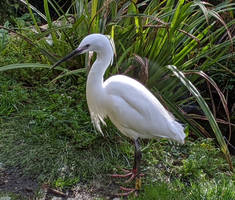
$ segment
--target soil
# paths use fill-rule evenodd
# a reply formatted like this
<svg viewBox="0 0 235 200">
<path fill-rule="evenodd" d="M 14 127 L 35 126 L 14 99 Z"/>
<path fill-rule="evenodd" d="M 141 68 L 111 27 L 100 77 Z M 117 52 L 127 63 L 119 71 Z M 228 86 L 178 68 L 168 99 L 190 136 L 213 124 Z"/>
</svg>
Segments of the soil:
<svg viewBox="0 0 235 200">
<path fill-rule="evenodd" d="M 32 199 L 35 194 L 36 190 L 38 189 L 38 185 L 36 181 L 29 177 L 23 175 L 23 174 L 19 169 L 15 168 L 11 168 L 7 169 L 3 168 L 0 168 L 0 192 L 13 193 L 19 195 L 28 199 Z"/>
<path fill-rule="evenodd" d="M 9 168 L 7 169 L 2 167 L 0 162 L 0 196 L 5 193 L 10 195 L 10 197 L 13 193 L 15 197 L 15 195 L 19 195 L 22 199 L 27 200 L 47 200 L 56 199 L 56 197 L 61 200 L 68 200 L 66 199 L 75 200 L 90 200 L 98 198 L 96 197 L 101 197 L 107 199 L 114 199 L 114 193 L 118 193 L 119 186 L 111 181 L 111 179 L 106 182 L 105 185 L 98 180 L 92 181 L 88 186 L 84 184 L 78 184 L 73 188 L 67 191 L 60 191 L 45 185 L 38 184 L 37 180 L 31 177 L 24 175 L 20 169 L 14 168 Z"/>
</svg>

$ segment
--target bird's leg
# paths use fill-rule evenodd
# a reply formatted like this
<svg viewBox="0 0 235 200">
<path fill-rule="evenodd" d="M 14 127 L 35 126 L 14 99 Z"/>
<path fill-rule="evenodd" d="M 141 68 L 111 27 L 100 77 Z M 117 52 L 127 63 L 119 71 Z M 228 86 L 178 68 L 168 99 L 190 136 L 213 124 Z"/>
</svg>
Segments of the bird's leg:
<svg viewBox="0 0 235 200">
<path fill-rule="evenodd" d="M 135 154 L 134 165 L 133 170 L 136 170 L 136 176 L 132 178 L 132 179 L 136 177 L 136 181 L 135 188 L 137 190 L 139 190 L 141 186 L 141 175 L 144 175 L 140 173 L 140 167 L 142 155 L 140 145 L 138 139 L 138 137 L 135 141 Z"/>
<path fill-rule="evenodd" d="M 134 139 L 135 146 L 135 150 L 134 165 L 132 170 L 128 170 L 122 169 L 122 171 L 126 174 L 115 174 L 111 175 L 112 177 L 121 178 L 125 178 L 130 177 L 129 179 L 125 181 L 126 183 L 130 182 L 135 178 L 138 176 L 143 176 L 142 172 L 141 174 L 140 171 L 140 163 L 142 155 L 141 152 L 140 146 L 137 138 L 135 141 Z"/>
<path fill-rule="evenodd" d="M 133 142 L 135 142 L 135 152 L 134 165 L 132 171 L 125 175 L 127 176 L 124 177 L 130 176 L 130 178 L 125 182 L 129 182 L 132 181 L 135 177 L 136 179 L 135 188 L 130 188 L 120 187 L 121 190 L 125 192 L 117 194 L 119 196 L 126 196 L 134 192 L 137 192 L 141 187 L 141 176 L 143 176 L 144 175 L 140 173 L 140 166 L 142 155 L 138 139 L 137 139 Z"/>
<path fill-rule="evenodd" d="M 135 141 L 134 139 L 135 146 L 135 150 L 134 165 L 133 167 L 131 177 L 126 181 L 129 182 L 133 180 L 133 179 L 137 177 L 137 178 L 141 176 L 143 176 L 143 174 L 140 174 L 140 164 L 142 156 L 141 150 L 140 148 L 139 141 L 137 138 Z"/>
</svg>

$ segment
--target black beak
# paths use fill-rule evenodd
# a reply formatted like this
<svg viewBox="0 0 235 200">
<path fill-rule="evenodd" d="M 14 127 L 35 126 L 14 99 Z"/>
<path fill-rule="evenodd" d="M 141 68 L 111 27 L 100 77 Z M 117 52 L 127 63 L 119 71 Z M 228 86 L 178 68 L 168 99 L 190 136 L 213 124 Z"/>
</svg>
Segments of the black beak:
<svg viewBox="0 0 235 200">
<path fill-rule="evenodd" d="M 66 62 L 64 61 L 68 60 L 76 55 L 79 55 L 80 54 L 90 46 L 83 46 L 85 47 L 78 48 L 74 50 L 69 54 L 60 60 L 55 63 L 50 69 L 51 70 L 55 68 L 57 66 L 63 62 Z"/>
</svg>

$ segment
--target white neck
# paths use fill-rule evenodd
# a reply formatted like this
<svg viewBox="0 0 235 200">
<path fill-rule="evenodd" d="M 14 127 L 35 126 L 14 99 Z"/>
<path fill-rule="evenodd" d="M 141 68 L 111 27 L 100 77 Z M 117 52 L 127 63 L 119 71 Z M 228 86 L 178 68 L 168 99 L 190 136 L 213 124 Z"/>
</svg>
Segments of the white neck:
<svg viewBox="0 0 235 200">
<path fill-rule="evenodd" d="M 107 68 L 108 68 L 111 62 L 112 56 L 113 56 L 111 52 L 108 52 L 104 50 L 101 52 L 97 52 L 97 58 L 93 65 L 92 66 L 88 75 L 87 84 L 87 89 L 89 89 L 93 91 L 94 92 L 96 92 L 92 90 L 96 90 L 103 87 L 103 77 Z M 96 91 L 99 92 L 101 91 Z"/>
<path fill-rule="evenodd" d="M 97 58 L 93 65 L 92 66 L 90 71 L 88 75 L 86 86 L 86 91 L 87 99 L 91 100 L 91 98 L 96 98 L 98 104 L 98 101 L 103 101 L 105 97 L 105 92 L 103 88 L 103 77 L 107 68 L 108 68 L 111 62 L 113 55 L 110 51 L 105 51 L 107 50 L 103 49 L 102 52 L 97 52 Z M 103 99 L 98 99 L 98 98 L 102 98 Z"/>
</svg>

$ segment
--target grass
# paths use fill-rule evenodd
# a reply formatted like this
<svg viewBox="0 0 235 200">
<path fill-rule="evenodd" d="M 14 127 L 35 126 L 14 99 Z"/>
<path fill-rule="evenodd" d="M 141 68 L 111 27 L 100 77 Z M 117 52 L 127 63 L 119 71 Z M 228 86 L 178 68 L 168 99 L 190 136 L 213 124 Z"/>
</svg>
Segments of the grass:
<svg viewBox="0 0 235 200">
<path fill-rule="evenodd" d="M 206 83 L 213 74 L 220 69 L 229 77 L 233 75 L 231 70 L 232 64 L 228 65 L 224 63 L 232 63 L 233 52 L 229 50 L 234 42 L 229 31 L 235 22 L 231 15 L 226 26 L 221 16 L 233 10 L 234 3 L 224 2 L 214 7 L 202 1 L 174 1 L 170 0 L 162 2 L 151 0 L 141 3 L 137 1 L 90 1 L 78 0 L 64 13 L 56 2 L 43 0 L 44 14 L 39 12 L 27 3 L 31 19 L 29 23 L 33 23 L 38 33 L 33 32 L 26 24 L 17 23 L 17 29 L 13 29 L 8 26 L 0 26 L 3 30 L 0 50 L 5 55 L 7 31 L 20 38 L 20 42 L 32 47 L 29 56 L 24 56 L 19 59 L 17 64 L 3 67 L 1 71 L 15 68 L 21 68 L 25 65 L 20 63 L 26 63 L 32 60 L 31 64 L 24 67 L 42 68 L 42 65 L 34 64 L 36 60 L 42 63 L 53 63 L 73 49 L 87 34 L 96 32 L 113 35 L 117 49 L 117 59 L 105 74 L 109 75 L 123 72 L 134 67 L 141 66 L 140 79 L 144 79 L 148 88 L 152 88 L 168 108 L 185 124 L 189 125 L 191 133 L 197 136 L 216 137 L 232 171 L 231 159 L 221 129 L 227 127 L 216 122 L 224 119 L 230 124 L 230 112 L 222 89 L 215 84 L 211 87 L 205 87 Z M 88 62 L 88 57 L 81 56 L 63 65 L 64 73 L 56 79 L 67 76 L 72 76 L 83 74 Z M 190 107 L 192 106 L 203 111 L 203 115 L 186 117 L 179 106 Z M 47 21 L 48 29 L 44 32 L 40 31 L 39 24 L 35 18 L 33 10 L 43 19 Z M 59 15 L 60 22 L 59 26 L 52 22 L 49 5 L 53 7 L 55 12 Z M 173 65 L 178 73 L 178 79 L 172 76 L 165 66 L 169 64 Z M 216 110 L 217 105 L 225 110 L 225 116 L 220 119 L 215 117 L 222 112 Z M 219 94 L 220 99 L 216 105 L 212 99 L 214 91 Z M 15 49 L 9 53 L 23 53 L 26 48 L 18 48 L 14 45 Z M 31 84 L 36 81 L 25 73 L 23 77 Z M 54 45 L 49 45 L 44 37 L 50 34 Z M 133 75 L 140 69 L 130 70 L 129 75 Z M 70 10 L 74 13 L 74 24 L 71 20 Z M 207 118 L 206 123 L 200 124 L 202 118 Z M 190 74 L 182 79 L 181 73 Z M 136 66 L 137 60 L 144 60 L 147 62 L 141 62 Z M 199 96 L 196 88 L 202 88 Z M 231 125 L 229 125 L 229 138 L 231 134 Z M 226 34 L 230 37 L 221 40 Z M 186 83 L 186 87 L 182 87 L 182 82 Z M 38 76 L 45 78 L 45 73 Z M 194 94 L 195 99 L 191 97 L 190 93 Z M 21 20 L 30 20 L 22 18 Z M 22 47 L 27 45 L 18 45 Z"/>
<path fill-rule="evenodd" d="M 206 181 L 198 183 L 191 183 L 191 185 L 187 187 L 181 182 L 177 181 L 174 182 L 169 184 L 163 183 L 157 183 L 157 184 L 145 187 L 145 193 L 141 194 L 137 199 L 142 200 L 157 200 L 155 199 L 162 200 L 176 200 L 180 199 L 195 200 L 207 199 L 214 200 L 229 200 L 234 199 L 234 184 L 230 181 L 227 179 L 221 179 L 223 180 L 218 180 Z"/>
<path fill-rule="evenodd" d="M 1 107 L 0 136 L 0 161 L 9 166 L 19 166 L 25 174 L 34 177 L 40 184 L 45 183 L 61 190 L 70 189 L 77 184 L 86 184 L 91 185 L 93 180 L 99 180 L 105 189 L 109 183 L 108 173 L 120 172 L 119 168 L 131 168 L 133 159 L 133 146 L 130 140 L 120 135 L 110 122 L 108 127 L 104 128 L 105 138 L 95 132 L 91 124 L 85 100 L 85 78 L 80 77 L 78 87 L 72 85 L 68 80 L 56 85 L 38 85 L 34 87 L 26 87 L 21 83 L 11 79 L 7 73 L 0 78 L 1 92 L 1 101 L 6 102 Z M 182 146 L 177 145 L 165 140 L 158 141 L 154 140 L 141 140 L 143 155 L 142 170 L 146 175 L 143 179 L 143 190 L 137 199 L 217 199 L 218 195 L 222 199 L 231 199 L 235 198 L 234 186 L 235 176 L 228 171 L 228 165 L 225 161 L 222 154 L 211 139 L 199 139 L 195 141 L 188 138 L 186 144 Z M 116 185 L 122 184 L 116 180 Z M 132 195 L 129 199 L 136 199 Z"/>
<path fill-rule="evenodd" d="M 25 200 L 19 195 L 17 195 L 13 193 L 5 192 L 0 192 L 0 198 L 1 200 Z M 2 199 L 1 198 L 2 196 L 4 198 Z M 9 198 L 6 198 L 7 197 Z"/>
<path fill-rule="evenodd" d="M 100 162 L 99 166 L 106 167 L 105 158 L 102 157 L 102 152 L 96 157 L 90 156 L 100 150 L 96 147 L 102 141 L 102 137 L 94 132 L 90 121 L 86 106 L 84 102 L 84 96 L 82 100 L 78 94 L 84 94 L 84 87 L 80 92 L 75 88 L 58 88 L 48 87 L 50 88 L 22 89 L 22 93 L 29 98 L 18 99 L 17 104 L 16 102 L 19 86 L 16 85 L 14 89 L 10 92 L 8 98 L 13 102 L 2 106 L 6 106 L 3 110 L 10 110 L 13 104 L 16 107 L 14 115 L 8 114 L 8 117 L 4 117 L 1 122 L 1 141 L 3 144 L 7 142 L 8 146 L 1 151 L 2 158 L 6 164 L 12 164 L 14 165 L 23 164 L 25 170 L 37 174 L 41 170 L 40 181 L 48 181 L 55 180 L 54 177 L 59 175 L 61 170 L 68 165 L 70 167 L 77 166 L 73 175 L 79 173 L 79 179 L 86 179 L 99 171 L 99 167 L 90 170 L 90 173 L 84 172 L 80 169 L 87 169 L 87 165 L 92 163 L 97 166 L 96 162 Z M 51 167 L 57 169 L 48 177 L 48 171 Z M 11 98 L 15 92 L 16 99 Z M 108 147 L 104 146 L 103 150 Z M 81 154 L 77 153 L 81 150 Z"/>
</svg>

